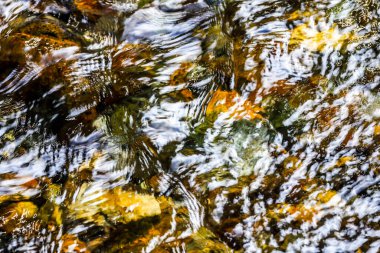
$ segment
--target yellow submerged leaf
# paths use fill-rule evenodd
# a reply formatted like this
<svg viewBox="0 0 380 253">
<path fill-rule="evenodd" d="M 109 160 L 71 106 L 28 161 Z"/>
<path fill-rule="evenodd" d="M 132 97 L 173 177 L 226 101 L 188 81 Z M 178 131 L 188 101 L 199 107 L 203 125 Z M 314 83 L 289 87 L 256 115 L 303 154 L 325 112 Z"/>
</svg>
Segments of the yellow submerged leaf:
<svg viewBox="0 0 380 253">
<path fill-rule="evenodd" d="M 236 103 L 235 100 L 238 96 L 238 93 L 235 91 L 225 91 L 217 90 L 212 97 L 207 107 L 206 112 L 206 116 L 208 116 L 215 113 L 217 114 L 223 112 L 227 112 L 229 108 L 233 106 Z"/>
<path fill-rule="evenodd" d="M 344 33 L 339 30 L 335 24 L 331 28 L 322 31 L 318 31 L 316 27 L 311 27 L 308 23 L 302 24 L 298 26 L 292 31 L 290 40 L 289 45 L 301 45 L 305 47 L 311 51 L 323 51 L 327 47 L 333 47 L 334 49 L 338 49 L 346 42 L 353 39 L 354 37 L 353 33 Z"/>
<path fill-rule="evenodd" d="M 229 112 L 231 118 L 237 120 L 245 118 L 252 120 L 255 119 L 262 119 L 262 116 L 258 113 L 263 111 L 261 108 L 252 104 L 249 100 L 244 101 L 244 103 L 238 104 L 241 99 L 240 95 L 235 91 L 225 91 L 217 90 L 213 95 L 206 109 L 206 116 L 209 117 L 216 114 L 222 113 Z"/>
</svg>

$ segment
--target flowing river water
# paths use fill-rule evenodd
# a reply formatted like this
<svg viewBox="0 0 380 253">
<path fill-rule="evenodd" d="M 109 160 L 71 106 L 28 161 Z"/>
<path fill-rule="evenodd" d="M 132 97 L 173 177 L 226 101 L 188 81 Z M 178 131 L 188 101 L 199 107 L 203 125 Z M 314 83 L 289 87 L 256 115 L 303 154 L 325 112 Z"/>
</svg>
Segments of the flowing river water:
<svg viewBox="0 0 380 253">
<path fill-rule="evenodd" d="M 0 0 L 0 252 L 375 252 L 380 250 L 380 3 L 376 0 L 82 0 Z"/>
</svg>

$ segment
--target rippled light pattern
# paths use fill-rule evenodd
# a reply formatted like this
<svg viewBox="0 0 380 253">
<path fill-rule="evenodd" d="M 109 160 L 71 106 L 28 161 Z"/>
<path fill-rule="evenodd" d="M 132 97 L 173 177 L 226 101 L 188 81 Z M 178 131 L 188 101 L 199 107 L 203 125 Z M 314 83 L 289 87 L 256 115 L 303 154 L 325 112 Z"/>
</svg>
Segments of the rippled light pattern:
<svg viewBox="0 0 380 253">
<path fill-rule="evenodd" d="M 380 252 L 380 3 L 376 0 L 291 0 L 0 0 L 0 252 L 316 252 Z"/>
</svg>

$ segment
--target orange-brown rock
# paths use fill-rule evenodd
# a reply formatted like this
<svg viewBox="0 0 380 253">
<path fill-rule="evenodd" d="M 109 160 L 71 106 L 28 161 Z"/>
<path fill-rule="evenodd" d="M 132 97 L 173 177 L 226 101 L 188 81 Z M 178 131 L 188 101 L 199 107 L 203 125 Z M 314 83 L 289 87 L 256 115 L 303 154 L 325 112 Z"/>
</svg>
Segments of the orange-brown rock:
<svg viewBox="0 0 380 253">
<path fill-rule="evenodd" d="M 86 15 L 88 15 L 92 18 L 97 16 L 101 16 L 106 14 L 110 14 L 114 12 L 115 12 L 111 7 L 106 1 L 94 0 L 74 0 L 74 4 L 77 9 L 81 12 Z"/>
</svg>

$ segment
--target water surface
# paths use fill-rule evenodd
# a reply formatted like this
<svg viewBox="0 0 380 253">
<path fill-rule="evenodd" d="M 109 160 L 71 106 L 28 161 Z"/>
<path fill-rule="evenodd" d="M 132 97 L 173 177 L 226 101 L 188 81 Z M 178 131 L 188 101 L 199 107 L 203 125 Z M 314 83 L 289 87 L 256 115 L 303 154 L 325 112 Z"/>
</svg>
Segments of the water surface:
<svg viewBox="0 0 380 253">
<path fill-rule="evenodd" d="M 378 252 L 380 248 L 380 102 L 379 95 L 380 73 L 380 4 L 375 0 L 294 1 L 268 0 L 47 0 L 0 0 L 0 252 L 341 252 Z"/>
</svg>

